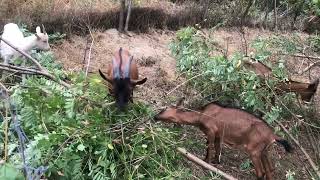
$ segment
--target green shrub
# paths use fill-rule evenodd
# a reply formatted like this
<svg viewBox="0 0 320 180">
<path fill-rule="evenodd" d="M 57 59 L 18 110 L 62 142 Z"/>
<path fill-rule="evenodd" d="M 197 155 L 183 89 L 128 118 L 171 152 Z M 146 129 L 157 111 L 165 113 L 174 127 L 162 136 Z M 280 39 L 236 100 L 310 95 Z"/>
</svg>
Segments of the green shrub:
<svg viewBox="0 0 320 180">
<path fill-rule="evenodd" d="M 190 79 L 189 84 L 201 92 L 202 96 L 211 101 L 214 100 L 231 103 L 233 105 L 247 109 L 252 112 L 265 112 L 265 118 L 270 124 L 274 119 L 278 119 L 279 115 L 284 111 L 277 105 L 273 108 L 271 101 L 274 96 L 272 91 L 275 91 L 275 84 L 288 78 L 284 66 L 284 62 L 280 60 L 275 64 L 268 62 L 272 68 L 273 77 L 265 80 L 258 77 L 254 72 L 250 71 L 243 66 L 243 61 L 247 59 L 242 53 L 235 53 L 229 60 L 222 56 L 211 56 L 209 51 L 212 51 L 212 44 L 208 43 L 198 30 L 192 27 L 188 27 L 177 32 L 177 37 L 172 43 L 170 47 L 173 54 L 177 60 L 177 66 L 178 70 L 186 74 L 188 79 Z M 252 46 L 258 51 L 251 56 L 265 63 L 271 54 L 266 47 L 273 47 L 277 45 L 277 43 L 289 50 L 293 50 L 295 46 L 288 44 L 290 43 L 283 44 L 274 37 L 273 41 L 266 41 L 262 39 L 258 39 Z"/>
</svg>

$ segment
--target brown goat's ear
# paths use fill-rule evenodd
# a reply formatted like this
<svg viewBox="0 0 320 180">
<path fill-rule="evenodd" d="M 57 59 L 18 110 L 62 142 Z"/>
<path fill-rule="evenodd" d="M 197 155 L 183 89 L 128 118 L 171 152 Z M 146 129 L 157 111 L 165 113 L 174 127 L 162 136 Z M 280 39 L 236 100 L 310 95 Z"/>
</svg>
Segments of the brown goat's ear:
<svg viewBox="0 0 320 180">
<path fill-rule="evenodd" d="M 104 75 L 99 68 L 99 73 L 102 78 L 110 83 L 112 83 L 112 81 L 109 77 Z"/>
<path fill-rule="evenodd" d="M 131 80 L 132 85 L 134 86 L 144 84 L 147 80 L 147 78 L 143 78 L 145 79 L 134 81 L 136 80 Z"/>
<path fill-rule="evenodd" d="M 185 97 L 180 98 L 177 102 L 176 105 L 177 106 L 183 105 L 182 104 L 185 99 Z"/>
</svg>

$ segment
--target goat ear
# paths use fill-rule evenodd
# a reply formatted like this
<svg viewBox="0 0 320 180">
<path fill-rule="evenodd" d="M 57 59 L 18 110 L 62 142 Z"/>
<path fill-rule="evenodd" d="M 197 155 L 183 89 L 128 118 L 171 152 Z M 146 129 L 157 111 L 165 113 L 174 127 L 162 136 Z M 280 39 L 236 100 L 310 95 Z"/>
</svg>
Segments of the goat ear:
<svg viewBox="0 0 320 180">
<path fill-rule="evenodd" d="M 180 98 L 177 102 L 176 106 L 178 106 L 182 105 L 182 104 L 185 99 L 185 97 L 181 97 L 183 98 Z"/>
<path fill-rule="evenodd" d="M 110 83 L 112 83 L 112 81 L 109 77 L 104 75 L 99 68 L 99 73 L 102 78 Z"/>
<path fill-rule="evenodd" d="M 40 34 L 41 33 L 41 29 L 38 25 L 36 28 L 36 34 Z"/>
<path fill-rule="evenodd" d="M 135 80 L 131 80 L 132 85 L 134 86 L 144 84 L 147 80 L 147 78 L 144 78 L 144 79 L 136 81 Z"/>
</svg>

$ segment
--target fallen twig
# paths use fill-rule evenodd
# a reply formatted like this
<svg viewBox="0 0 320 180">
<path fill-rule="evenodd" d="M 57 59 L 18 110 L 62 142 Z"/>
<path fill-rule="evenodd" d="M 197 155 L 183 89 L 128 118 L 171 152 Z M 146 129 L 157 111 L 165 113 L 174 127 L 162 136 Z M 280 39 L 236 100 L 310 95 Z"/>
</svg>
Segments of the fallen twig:
<svg viewBox="0 0 320 180">
<path fill-rule="evenodd" d="M 231 180 L 237 180 L 236 178 L 230 175 L 229 175 L 222 171 L 216 168 L 205 162 L 199 158 L 190 153 L 189 153 L 183 148 L 178 147 L 177 150 L 178 151 L 181 153 L 190 160 L 205 168 L 218 174 L 222 176 L 226 179 Z"/>
<path fill-rule="evenodd" d="M 68 88 L 71 86 L 67 83 L 63 81 L 61 81 L 51 74 L 46 71 L 41 71 L 33 69 L 26 68 L 9 65 L 5 65 L 7 64 L 0 63 L 0 69 L 16 73 L 26 74 L 33 75 L 42 75 L 64 86 Z"/>
<path fill-rule="evenodd" d="M 169 91 L 165 96 L 167 96 L 177 89 L 179 88 L 193 79 L 194 79 L 207 73 L 209 72 L 204 72 L 204 73 L 196 75 L 197 76 L 194 76 L 189 79 L 178 85 L 174 88 Z"/>
<path fill-rule="evenodd" d="M 308 71 L 315 66 L 320 66 L 320 61 L 313 63 L 307 67 L 303 70 L 299 72 L 300 76 L 303 72 L 304 73 Z"/>
<path fill-rule="evenodd" d="M 313 59 L 320 60 L 320 57 L 312 56 L 303 55 L 299 54 L 294 54 L 280 53 L 280 55 L 284 55 L 296 57 L 304 58 Z"/>
</svg>

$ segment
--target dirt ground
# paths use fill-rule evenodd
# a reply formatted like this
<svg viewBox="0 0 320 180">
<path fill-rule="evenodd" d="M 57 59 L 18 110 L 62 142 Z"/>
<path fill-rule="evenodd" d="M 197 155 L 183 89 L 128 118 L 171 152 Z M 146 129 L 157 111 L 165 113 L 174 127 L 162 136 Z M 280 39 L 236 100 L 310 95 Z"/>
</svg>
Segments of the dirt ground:
<svg viewBox="0 0 320 180">
<path fill-rule="evenodd" d="M 191 100 L 197 94 L 184 86 L 171 91 L 184 81 L 176 71 L 175 59 L 170 55 L 169 44 L 176 34 L 170 31 L 165 31 L 151 32 L 147 34 L 139 34 L 129 33 L 129 35 L 120 35 L 114 28 L 103 32 L 93 32 L 93 36 L 94 40 L 91 51 L 91 59 L 89 71 L 95 74 L 98 69 L 106 71 L 107 62 L 111 61 L 112 55 L 114 51 L 121 47 L 129 50 L 139 64 L 140 78 L 147 77 L 148 79 L 145 85 L 138 88 L 134 95 L 137 100 L 146 102 L 156 108 L 168 105 L 169 102 L 174 102 L 174 99 L 183 95 Z M 275 172 L 274 179 L 285 179 L 286 172 L 290 170 L 295 172 L 295 179 L 309 179 L 308 173 L 309 165 L 300 151 L 296 151 L 292 154 L 285 154 L 283 148 L 275 145 L 269 151 L 275 165 Z M 86 46 L 90 50 L 90 45 L 84 37 L 74 36 L 69 39 L 64 41 L 60 44 L 53 47 L 56 58 L 63 64 L 65 69 L 71 71 L 78 71 L 83 68 L 83 62 Z M 215 166 L 222 170 L 240 179 L 255 179 L 253 167 L 245 170 L 240 170 L 240 165 L 248 159 L 247 155 L 240 151 L 230 149 L 224 146 L 222 156 L 222 163 Z M 203 31 L 207 34 L 210 34 L 223 50 L 228 46 L 228 55 L 233 54 L 234 52 L 243 50 L 243 43 L 241 43 L 241 34 L 236 30 L 229 30 L 221 29 L 213 32 Z M 204 137 L 200 131 L 192 127 L 184 127 L 184 133 L 182 137 L 189 137 L 200 145 L 187 148 L 187 150 L 195 154 L 199 157 L 203 158 L 205 154 L 205 142 Z M 191 168 L 194 175 L 194 179 L 203 179 L 209 172 L 191 163 L 186 161 L 185 165 Z M 258 36 L 268 36 L 272 34 L 271 32 L 252 29 L 247 29 L 247 41 L 249 43 Z M 171 92 L 170 95 L 166 96 L 166 93 Z M 307 143 L 305 149 L 309 150 Z M 302 38 L 307 35 L 301 34 Z"/>
</svg>

